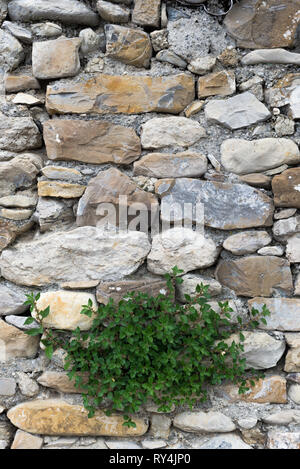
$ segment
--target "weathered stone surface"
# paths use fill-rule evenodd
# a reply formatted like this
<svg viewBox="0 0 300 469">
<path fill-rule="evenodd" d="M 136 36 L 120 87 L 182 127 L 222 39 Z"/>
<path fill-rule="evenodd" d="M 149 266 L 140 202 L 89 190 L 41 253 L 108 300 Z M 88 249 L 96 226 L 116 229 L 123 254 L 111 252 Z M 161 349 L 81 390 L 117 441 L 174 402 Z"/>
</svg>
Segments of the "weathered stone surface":
<svg viewBox="0 0 300 469">
<path fill-rule="evenodd" d="M 166 441 L 161 439 L 148 438 L 142 441 L 142 445 L 144 449 L 150 449 L 163 448 L 168 445 Z"/>
<path fill-rule="evenodd" d="M 152 48 L 150 38 L 148 34 L 141 30 L 114 25 L 110 24 L 111 25 L 105 25 L 106 45 L 106 51 L 109 56 L 119 60 L 124 63 L 138 67 L 148 67 L 152 56 Z"/>
<path fill-rule="evenodd" d="M 291 0 L 288 2 L 282 2 L 282 0 L 267 0 L 263 2 L 259 0 L 242 0 L 235 5 L 225 18 L 225 24 L 229 32 L 237 41 L 237 45 L 241 47 L 255 49 L 285 47 L 292 47 L 295 40 L 297 27 L 300 21 L 299 12 L 299 2 L 296 0 Z"/>
<path fill-rule="evenodd" d="M 185 273 L 200 268 L 208 267 L 214 264 L 218 256 L 219 251 L 212 239 L 206 238 L 201 234 L 187 228 L 174 228 L 165 231 L 153 237 L 152 248 L 147 260 L 148 264 L 148 270 L 156 274 L 162 275 L 170 272 L 175 265 Z"/>
<path fill-rule="evenodd" d="M 31 44 L 32 42 L 32 35 L 31 31 L 17 24 L 10 21 L 4 21 L 2 25 L 2 28 L 7 31 L 14 36 L 18 40 L 27 44 Z"/>
<path fill-rule="evenodd" d="M 204 442 L 200 442 L 200 444 L 196 443 L 195 449 L 208 450 L 249 450 L 253 448 L 245 443 L 238 435 L 234 434 L 225 434 L 221 436 L 216 436 L 203 443 Z"/>
<path fill-rule="evenodd" d="M 0 209 L 0 216 L 4 218 L 12 220 L 17 221 L 25 220 L 31 217 L 33 211 L 28 209 Z"/>
<path fill-rule="evenodd" d="M 276 206 L 281 207 L 293 207 L 300 208 L 300 168 L 292 168 L 288 169 L 279 175 L 275 176 L 272 181 L 272 188 L 274 195 L 274 202 Z"/>
<path fill-rule="evenodd" d="M 280 241 L 285 241 L 291 236 L 300 231 L 300 219 L 299 215 L 294 217 L 289 218 L 276 221 L 273 226 L 273 234 L 274 238 Z"/>
<path fill-rule="evenodd" d="M 223 243 L 223 247 L 227 250 L 236 255 L 241 255 L 254 253 L 259 249 L 271 243 L 272 239 L 270 235 L 265 231 L 245 231 L 247 232 L 242 232 L 229 236 Z"/>
<path fill-rule="evenodd" d="M 15 394 L 16 390 L 16 383 L 14 379 L 12 378 L 1 378 L 0 376 L 0 396 L 12 396 Z"/>
<path fill-rule="evenodd" d="M 133 214 L 129 209 L 138 210 L 142 213 L 142 217 L 148 219 L 148 214 L 153 213 L 153 217 L 157 213 L 158 207 L 158 202 L 155 195 L 142 190 L 127 176 L 115 168 L 111 168 L 98 174 L 95 178 L 91 179 L 88 185 L 84 196 L 80 199 L 77 211 L 77 217 L 76 221 L 78 226 L 96 226 L 102 223 L 109 223 L 114 226 L 123 226 L 124 222 L 128 223 L 129 229 L 136 229 L 134 225 L 131 225 L 136 217 L 136 212 Z M 110 209 L 108 215 L 106 212 L 108 211 L 107 204 L 110 204 L 115 210 Z M 120 218 L 123 212 L 125 212 L 125 220 Z M 148 224 L 147 222 L 145 228 L 148 232 Z M 121 199 L 126 196 L 126 200 Z M 137 204 L 143 204 L 142 207 Z M 140 227 L 141 231 L 144 227 Z"/>
<path fill-rule="evenodd" d="M 16 283 L 30 286 L 35 285 L 40 286 L 55 283 L 71 281 L 104 280 L 117 280 L 136 271 L 148 254 L 150 247 L 147 237 L 144 233 L 131 231 L 118 233 L 106 231 L 89 226 L 66 232 L 53 233 L 31 242 L 20 243 L 13 248 L 4 250 L 0 259 L 1 271 L 3 277 Z"/>
<path fill-rule="evenodd" d="M 300 404 L 300 385 L 298 384 L 292 384 L 289 389 L 288 395 L 289 397 L 294 403 L 299 404 Z"/>
<path fill-rule="evenodd" d="M 71 38 L 61 37 L 57 39 L 39 42 L 34 42 L 32 52 L 32 68 L 34 76 L 39 79 L 51 79 L 67 77 L 71 77 L 77 74 L 80 70 L 79 49 L 81 41 L 77 38 Z"/>
<path fill-rule="evenodd" d="M 285 410 L 273 413 L 273 414 L 263 417 L 263 422 L 273 425 L 287 425 L 291 423 L 300 423 L 300 413 L 298 410 L 294 409 L 292 410 Z"/>
<path fill-rule="evenodd" d="M 7 14 L 7 0 L 1 0 L 0 3 L 0 25 L 5 18 L 6 18 Z"/>
<path fill-rule="evenodd" d="M 38 181 L 38 193 L 40 197 L 48 197 L 71 198 L 76 198 L 82 196 L 86 188 L 87 187 L 82 185 L 56 181 Z"/>
<path fill-rule="evenodd" d="M 271 199 L 261 192 L 247 185 L 204 181 L 196 179 L 181 178 L 179 179 L 163 179 L 156 184 L 156 191 L 162 199 L 161 206 L 161 216 L 162 220 L 170 220 L 170 209 L 174 211 L 172 218 L 176 221 L 182 220 L 183 216 L 183 203 L 193 203 L 192 213 L 193 221 L 202 222 L 203 215 L 202 211 L 196 210 L 203 205 L 204 211 L 204 222 L 206 226 L 226 230 L 272 225 L 273 207 L 273 203 Z M 186 219 L 188 214 L 184 214 Z"/>
<path fill-rule="evenodd" d="M 8 117 L 0 112 L 0 150 L 7 150 L 19 152 L 42 147 L 42 140 L 40 132 L 33 119 L 29 117 Z"/>
<path fill-rule="evenodd" d="M 24 357 L 25 358 L 34 358 L 38 350 L 39 344 L 39 336 L 29 336 L 15 327 L 9 325 L 0 319 L 0 362 L 7 362 L 16 358 Z"/>
<path fill-rule="evenodd" d="M 44 20 L 55 20 L 68 24 L 81 24 L 95 26 L 99 23 L 99 16 L 95 13 L 82 2 L 75 0 L 63 0 L 58 5 L 57 0 L 47 0 L 47 3 L 43 0 L 34 0 L 33 4 L 31 0 L 14 0 L 9 2 L 9 16 L 14 21 L 22 21 L 26 22 Z"/>
<path fill-rule="evenodd" d="M 185 294 L 191 296 L 195 293 L 197 285 L 200 285 L 201 283 L 206 286 L 209 285 L 208 293 L 212 296 L 216 296 L 220 294 L 222 290 L 222 286 L 219 282 L 212 278 L 208 278 L 193 274 L 187 274 L 182 277 L 183 282 L 176 287 L 177 292 L 177 296 L 179 300 L 185 302 Z"/>
<path fill-rule="evenodd" d="M 102 34 L 98 34 L 94 32 L 92 28 L 87 28 L 80 31 L 79 35 L 80 41 L 81 39 L 80 50 L 81 54 L 86 55 L 94 51 L 105 50 L 105 44 L 104 33 Z"/>
<path fill-rule="evenodd" d="M 241 353 L 241 358 L 246 358 L 246 365 L 247 369 L 251 368 L 258 369 L 266 369 L 274 367 L 280 359 L 285 351 L 285 341 L 282 339 L 278 340 L 263 332 L 242 331 L 246 341 L 242 342 L 244 349 Z M 240 343 L 239 334 L 234 334 L 224 341 L 230 345 L 233 341 Z"/>
<path fill-rule="evenodd" d="M 286 219 L 291 217 L 296 214 L 297 209 L 295 208 L 291 208 L 289 209 L 285 209 L 277 211 L 279 212 L 274 213 L 274 218 L 275 220 L 279 220 Z"/>
<path fill-rule="evenodd" d="M 116 282 L 101 282 L 98 286 L 96 291 L 96 295 L 98 302 L 103 304 L 107 304 L 110 298 L 113 298 L 115 304 L 117 304 L 127 293 L 131 292 L 147 294 L 151 296 L 156 296 L 160 294 L 166 294 L 167 290 L 166 281 L 157 277 L 143 276 L 143 279 L 128 279 Z"/>
<path fill-rule="evenodd" d="M 288 450 L 293 450 L 300 449 L 300 432 L 282 432 L 272 430 L 268 434 L 267 448 L 273 450 L 277 449 Z"/>
<path fill-rule="evenodd" d="M 234 72 L 230 71 L 222 71 L 214 73 L 201 77 L 198 81 L 198 97 L 202 98 L 210 96 L 226 96 L 234 94 L 236 90 L 235 76 Z"/>
<path fill-rule="evenodd" d="M 42 174 L 48 178 L 49 179 L 69 181 L 78 181 L 82 178 L 82 174 L 77 170 L 76 169 L 58 166 L 47 166 L 43 168 L 42 169 Z M 1 198 L 0 200 L 0 205 L 1 203 Z"/>
<path fill-rule="evenodd" d="M 168 30 L 166 29 L 159 29 L 161 30 L 156 30 L 151 32 L 150 34 L 152 45 L 153 48 L 155 52 L 157 52 L 161 50 L 166 49 L 169 47 L 168 38 Z"/>
<path fill-rule="evenodd" d="M 113 4 L 109 2 L 101 0 L 98 0 L 97 5 L 97 9 L 99 13 L 100 17 L 106 21 L 114 23 L 126 23 L 129 21 L 130 13 L 130 9 L 124 6 Z"/>
<path fill-rule="evenodd" d="M 284 253 L 284 249 L 283 247 L 278 245 L 279 246 L 267 246 L 260 249 L 256 252 L 260 255 L 267 256 L 282 256 Z"/>
<path fill-rule="evenodd" d="M 7 420 L 5 421 L 0 421 L 0 448 L 2 449 L 6 449 L 9 445 L 13 437 L 14 431 L 14 427 Z"/>
<path fill-rule="evenodd" d="M 141 151 L 140 140 L 133 129 L 103 121 L 87 121 L 64 119 L 55 119 L 44 122 L 44 136 L 47 153 L 48 158 L 52 160 L 72 160 L 96 164 L 101 164 L 109 162 L 119 164 L 130 164 L 140 156 Z"/>
<path fill-rule="evenodd" d="M 261 173 L 250 173 L 252 174 L 247 174 L 240 177 L 240 180 L 250 185 L 251 186 L 261 188 L 269 188 L 271 185 L 271 177 Z"/>
<path fill-rule="evenodd" d="M 12 286 L 5 285 L 4 283 L 0 283 L 0 316 L 5 316 L 11 314 L 20 314 L 27 310 L 28 307 L 23 303 L 26 301 L 25 293 L 14 285 Z"/>
<path fill-rule="evenodd" d="M 41 102 L 40 99 L 27 93 L 23 93 L 21 92 L 17 94 L 12 101 L 15 104 L 20 104 L 30 106 L 38 105 L 42 103 Z"/>
<path fill-rule="evenodd" d="M 237 422 L 240 428 L 245 429 L 250 429 L 256 426 L 258 419 L 255 417 L 245 417 L 247 418 L 242 418 L 237 421 L 239 422 Z"/>
<path fill-rule="evenodd" d="M 36 450 L 41 449 L 41 448 L 43 444 L 43 438 L 31 434 L 23 431 L 21 430 L 17 430 L 11 448 L 17 450 L 17 449 L 22 450 Z"/>
<path fill-rule="evenodd" d="M 0 62 L 3 68 L 4 67 L 6 71 L 10 71 L 18 67 L 23 60 L 25 56 L 23 48 L 19 41 L 10 33 L 1 29 L 0 32 Z"/>
<path fill-rule="evenodd" d="M 196 74 L 200 75 L 204 75 L 208 72 L 212 70 L 212 69 L 216 63 L 216 58 L 208 55 L 208 56 L 199 57 L 195 59 L 191 60 L 191 61 L 188 66 L 188 70 Z"/>
<path fill-rule="evenodd" d="M 299 346 L 291 347 L 292 348 L 288 350 L 285 361 L 284 371 L 288 372 L 292 372 L 295 373 L 300 372 L 300 343 Z"/>
<path fill-rule="evenodd" d="M 37 303 L 37 306 L 41 311 L 50 306 L 50 313 L 43 321 L 44 327 L 66 330 L 74 330 L 78 327 L 82 330 L 88 330 L 91 326 L 94 318 L 81 314 L 82 306 L 87 305 L 89 300 L 91 300 L 95 310 L 97 308 L 97 304 L 95 296 L 89 293 L 65 291 L 49 291 L 42 293 Z M 36 318 L 36 314 L 32 313 L 32 317 Z"/>
<path fill-rule="evenodd" d="M 37 154 L 25 153 L 18 156 L 7 162 L 0 163 L 0 196 L 7 196 L 13 194 L 18 189 L 30 187 L 36 183 L 36 177 L 42 166 L 42 160 Z"/>
<path fill-rule="evenodd" d="M 269 111 L 264 104 L 263 104 L 251 93 L 247 91 L 243 93 L 227 99 L 225 100 L 213 100 L 208 103 L 205 108 L 205 115 L 209 122 L 220 124 L 232 130 L 250 126 L 250 125 L 267 120 L 271 115 Z"/>
<path fill-rule="evenodd" d="M 243 65 L 264 64 L 271 64 L 269 63 L 278 64 L 291 64 L 300 65 L 300 54 L 296 53 L 290 52 L 284 49 L 263 49 L 259 50 L 253 51 L 247 54 L 240 60 Z"/>
<path fill-rule="evenodd" d="M 59 392 L 70 393 L 80 393 L 84 392 L 83 389 L 79 388 L 75 386 L 75 380 L 70 380 L 67 372 L 45 371 L 37 380 L 39 384 L 45 387 L 53 389 Z"/>
<path fill-rule="evenodd" d="M 200 153 L 190 151 L 186 151 L 174 154 L 160 153 L 151 153 L 144 156 L 138 161 L 134 162 L 134 175 L 137 176 L 141 175 L 158 178 L 179 177 L 199 177 L 205 173 L 207 169 L 207 158 Z"/>
<path fill-rule="evenodd" d="M 291 271 L 288 261 L 274 256 L 251 256 L 234 260 L 221 260 L 216 270 L 216 278 L 222 284 L 235 291 L 236 294 L 247 297 L 264 296 L 271 296 L 274 290 L 277 289 L 286 293 L 291 293 L 293 288 Z M 282 300 L 277 298 L 269 300 L 271 301 Z M 273 321 L 268 318 L 268 321 Z"/>
<path fill-rule="evenodd" d="M 7 315 L 9 316 L 5 316 L 5 321 L 9 324 L 14 326 L 21 330 L 27 330 L 37 328 L 39 327 L 38 323 L 35 321 L 29 325 L 26 325 L 25 322 L 29 316 L 23 316 L 11 315 Z"/>
<path fill-rule="evenodd" d="M 18 405 L 9 410 L 7 416 L 14 425 L 22 430 L 43 435 L 82 436 L 116 436 L 120 437 L 131 436 L 140 436 L 147 432 L 148 426 L 143 419 L 137 418 L 132 418 L 136 424 L 135 428 L 123 426 L 123 419 L 122 415 L 113 415 L 109 417 L 105 415 L 103 411 L 97 411 L 94 417 L 88 418 L 88 413 L 81 405 L 71 405 L 64 401 L 59 399 L 46 399 L 26 402 Z"/>
<path fill-rule="evenodd" d="M 270 106 L 275 107 L 281 107 L 289 104 L 289 110 L 292 118 L 296 119 L 300 118 L 299 94 L 300 84 L 300 73 L 289 73 L 277 82 L 273 87 L 266 89 L 265 93 L 265 97 L 266 101 Z"/>
<path fill-rule="evenodd" d="M 300 234 L 296 234 L 288 238 L 287 242 L 286 251 L 286 256 L 288 260 L 292 263 L 296 263 L 300 262 Z"/>
<path fill-rule="evenodd" d="M 291 140 L 283 138 L 267 138 L 251 141 L 240 139 L 229 139 L 224 141 L 221 146 L 221 160 L 222 164 L 227 171 L 239 174 L 243 174 L 254 173 L 278 167 L 282 164 L 297 164 L 300 160 L 300 153 L 297 145 Z"/>
<path fill-rule="evenodd" d="M 56 37 L 62 34 L 62 28 L 57 24 L 49 22 L 44 22 L 46 23 L 36 23 L 31 25 L 31 29 L 34 34 L 38 37 L 47 38 L 51 38 Z"/>
<path fill-rule="evenodd" d="M 199 432 L 218 433 L 229 432 L 234 431 L 236 427 L 230 418 L 223 414 L 219 412 L 214 412 L 212 411 L 207 413 L 203 412 L 184 412 L 179 414 L 174 418 L 173 425 L 181 430 L 189 432 Z"/>
<path fill-rule="evenodd" d="M 33 217 L 35 221 L 39 224 L 41 232 L 62 230 L 70 228 L 75 222 L 75 218 L 72 207 L 68 205 L 68 201 L 48 198 L 40 197 Z"/>
<path fill-rule="evenodd" d="M 31 379 L 26 373 L 22 372 L 18 372 L 17 376 L 17 380 L 18 386 L 22 394 L 23 395 L 27 397 L 33 397 L 38 394 L 39 390 L 39 387 L 35 380 Z"/>
<path fill-rule="evenodd" d="M 249 383 L 246 384 L 250 389 L 243 394 L 239 394 L 239 386 L 231 385 L 226 385 L 222 387 L 221 396 L 232 402 L 240 402 L 238 401 L 251 402 L 265 404 L 285 404 L 287 401 L 286 384 L 286 380 L 280 376 L 272 376 L 263 379 L 255 380 L 255 386 L 253 386 Z"/>
<path fill-rule="evenodd" d="M 170 430 L 172 422 L 171 418 L 165 415 L 155 414 L 153 414 L 151 418 L 151 423 L 150 434 L 155 438 L 168 438 L 170 434 Z"/>
<path fill-rule="evenodd" d="M 165 112 L 178 115 L 194 99 L 195 95 L 193 77 L 186 74 L 182 74 L 163 77 L 133 76 L 116 76 L 99 74 L 93 78 L 87 78 L 78 83 L 58 84 L 47 87 L 47 94 L 46 103 L 48 111 L 52 114 L 57 113 L 92 113 L 103 114 L 114 113 L 137 114 L 147 112 Z"/>
<path fill-rule="evenodd" d="M 187 64 L 185 60 L 184 60 L 179 56 L 170 50 L 162 50 L 157 53 L 156 58 L 158 60 L 162 62 L 166 62 L 183 69 L 187 67 Z"/>
<path fill-rule="evenodd" d="M 132 14 L 132 21 L 138 25 L 154 27 L 159 27 L 160 23 L 160 12 L 161 0 L 135 0 L 134 4 L 134 8 Z"/>
<path fill-rule="evenodd" d="M 197 100 L 193 102 L 184 110 L 184 112 L 186 117 L 188 118 L 198 113 L 203 107 L 205 101 L 203 100 Z"/>
<path fill-rule="evenodd" d="M 38 80 L 34 77 L 32 75 L 28 69 L 27 74 L 19 72 L 18 74 L 14 73 L 8 73 L 5 78 L 5 89 L 7 93 L 12 93 L 22 91 L 29 89 L 39 89 L 40 87 Z"/>
<path fill-rule="evenodd" d="M 145 149 L 156 149 L 174 145 L 186 147 L 192 145 L 202 138 L 206 136 L 205 129 L 196 121 L 183 117 L 171 116 L 173 117 L 154 118 L 147 121 L 142 127 L 142 133 L 141 137 L 142 147 Z"/>
<path fill-rule="evenodd" d="M 271 314 L 271 315 L 266 318 L 268 325 L 260 324 L 260 329 L 270 330 L 293 331 L 300 331 L 300 319 L 299 315 L 300 299 L 296 298 L 264 298 L 254 298 L 248 302 L 249 308 L 253 307 L 261 311 L 264 304 L 266 305 Z M 282 258 L 277 260 L 284 262 Z M 270 274 L 273 274 L 272 270 L 270 270 Z M 265 261 L 266 257 L 262 260 Z"/>
</svg>

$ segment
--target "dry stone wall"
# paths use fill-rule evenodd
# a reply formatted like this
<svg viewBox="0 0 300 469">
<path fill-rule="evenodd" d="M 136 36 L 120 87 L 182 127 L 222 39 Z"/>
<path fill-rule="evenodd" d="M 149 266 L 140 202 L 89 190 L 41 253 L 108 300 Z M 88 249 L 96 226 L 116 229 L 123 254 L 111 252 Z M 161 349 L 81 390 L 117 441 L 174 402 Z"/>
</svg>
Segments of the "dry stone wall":
<svg viewBox="0 0 300 469">
<path fill-rule="evenodd" d="M 229 1 L 149 0 L 0 0 L 0 317 L 0 448 L 99 448 L 207 448 L 211 449 L 300 448 L 300 195 L 300 83 L 299 0 L 239 0 L 225 17 L 208 14 L 203 7 L 214 9 L 228 6 Z M 272 313 L 266 326 L 255 332 L 246 331 L 244 356 L 248 365 L 266 373 L 246 395 L 239 395 L 236 386 L 225 384 L 209 390 L 209 400 L 191 410 L 180 408 L 163 415 L 150 403 L 135 416 L 136 428 L 123 427 L 121 415 L 106 416 L 102 411 L 89 420 L 80 395 L 66 375 L 60 350 L 49 361 L 39 343 L 40 338 L 26 335 L 24 322 L 29 312 L 23 304 L 26 292 L 41 292 L 40 305 L 52 307 L 46 324 L 54 328 L 88 330 L 92 319 L 80 316 L 80 307 L 88 301 L 106 303 L 111 295 L 117 300 L 130 289 L 157 294 L 165 285 L 162 275 L 175 265 L 184 270 L 183 283 L 177 293 L 181 300 L 201 282 L 209 285 L 213 306 L 218 309 L 218 301 L 228 299 L 234 315 L 246 318 L 252 305 L 259 309 L 265 303 Z M 100 204 L 109 202 L 120 211 L 119 195 L 126 195 L 129 207 L 137 202 L 159 210 L 162 221 L 168 222 L 173 204 L 204 203 L 204 236 L 189 228 L 171 229 L 163 240 L 161 233 L 151 236 L 145 231 L 114 232 L 101 226 Z M 197 214 L 191 214 L 192 222 L 198 222 Z M 176 221 L 183 221 L 178 211 Z"/>
</svg>

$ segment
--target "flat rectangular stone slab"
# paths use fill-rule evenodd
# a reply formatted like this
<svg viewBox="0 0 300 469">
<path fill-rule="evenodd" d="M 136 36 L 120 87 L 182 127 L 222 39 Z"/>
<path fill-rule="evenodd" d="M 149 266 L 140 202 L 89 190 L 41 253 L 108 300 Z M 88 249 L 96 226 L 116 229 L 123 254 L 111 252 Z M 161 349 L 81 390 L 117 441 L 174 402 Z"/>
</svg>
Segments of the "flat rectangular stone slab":
<svg viewBox="0 0 300 469">
<path fill-rule="evenodd" d="M 100 74 L 92 78 L 83 80 L 79 82 L 71 82 L 64 84 L 58 82 L 47 87 L 46 106 L 50 114 L 82 113 L 107 114 L 116 114 L 120 113 L 131 114 L 137 114 L 147 112 L 164 112 L 174 114 L 178 114 L 195 99 L 194 78 L 186 74 L 160 77 L 136 76 L 115 76 Z"/>
<path fill-rule="evenodd" d="M 265 303 L 271 314 L 271 315 L 266 318 L 267 324 L 260 324 L 260 329 L 269 330 L 294 331 L 300 331 L 300 298 L 274 298 L 256 297 L 248 301 L 249 309 L 255 308 L 260 311 Z"/>
</svg>

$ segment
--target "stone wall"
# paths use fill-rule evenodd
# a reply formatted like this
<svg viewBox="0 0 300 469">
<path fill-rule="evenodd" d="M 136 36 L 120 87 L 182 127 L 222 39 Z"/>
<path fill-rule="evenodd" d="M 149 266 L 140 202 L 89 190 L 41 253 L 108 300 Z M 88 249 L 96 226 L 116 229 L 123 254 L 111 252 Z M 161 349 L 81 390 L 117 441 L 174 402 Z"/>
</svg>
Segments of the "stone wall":
<svg viewBox="0 0 300 469">
<path fill-rule="evenodd" d="M 298 147 L 300 139 L 300 83 L 297 29 L 299 21 L 299 0 L 240 0 L 225 17 L 209 15 L 200 4 L 216 9 L 217 0 L 183 2 L 154 0 L 59 0 L 0 0 L 0 256 L 0 448 L 272 448 L 300 448 L 300 227 L 300 155 Z M 249 367 L 265 370 L 265 378 L 242 397 L 234 386 L 225 385 L 209 390 L 209 400 L 190 411 L 183 408 L 161 415 L 150 402 L 136 417 L 137 428 L 125 429 L 120 416 L 105 417 L 100 411 L 97 418 L 87 419 L 81 397 L 63 372 L 63 358 L 58 350 L 50 362 L 39 345 L 40 338 L 26 336 L 24 322 L 29 313 L 23 304 L 26 292 L 41 292 L 40 304 L 52 306 L 47 322 L 53 328 L 88 329 L 91 323 L 80 315 L 80 308 L 90 297 L 94 303 L 105 303 L 110 295 L 117 298 L 130 289 L 157 293 L 162 287 L 163 276 L 175 263 L 184 270 L 184 282 L 178 294 L 179 300 L 199 282 L 209 284 L 215 307 L 220 300 L 229 300 L 235 314 L 246 318 L 252 305 L 259 309 L 265 303 L 272 313 L 266 326 L 255 332 L 246 332 L 245 355 Z M 175 203 L 204 203 L 205 236 L 186 227 L 169 230 L 166 241 L 141 231 L 115 232 L 101 227 L 100 203 L 111 202 L 118 209 L 118 195 L 127 195 L 129 205 L 141 201 L 147 209 L 161 207 L 161 218 L 168 222 L 168 209 Z"/>
</svg>

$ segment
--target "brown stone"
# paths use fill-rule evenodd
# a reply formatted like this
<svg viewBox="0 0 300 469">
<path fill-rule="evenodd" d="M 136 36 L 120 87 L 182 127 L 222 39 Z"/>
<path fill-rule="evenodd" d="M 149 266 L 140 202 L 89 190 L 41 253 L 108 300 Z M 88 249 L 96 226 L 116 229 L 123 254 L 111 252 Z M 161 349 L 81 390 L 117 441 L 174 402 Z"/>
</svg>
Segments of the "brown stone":
<svg viewBox="0 0 300 469">
<path fill-rule="evenodd" d="M 198 177 L 204 174 L 207 169 L 207 160 L 205 156 L 200 153 L 190 151 L 186 151 L 174 154 L 160 153 L 151 153 L 144 156 L 138 161 L 134 162 L 134 175 L 137 176 L 141 175 L 158 178 L 166 178 L 170 177 L 174 178 L 183 177 Z"/>
<path fill-rule="evenodd" d="M 98 302 L 106 305 L 111 297 L 116 305 L 121 300 L 126 294 L 134 291 L 137 294 L 141 293 L 150 295 L 151 296 L 156 296 L 159 294 L 166 294 L 167 292 L 166 281 L 161 279 L 158 277 L 144 277 L 140 280 L 136 279 L 132 279 L 124 280 L 117 282 L 101 282 L 98 286 L 96 291 L 96 295 Z"/>
<path fill-rule="evenodd" d="M 264 296 L 272 296 L 273 290 L 277 288 L 287 293 L 291 293 L 293 289 L 292 277 L 289 263 L 287 260 L 273 256 L 250 256 L 235 260 L 221 260 L 216 269 L 216 278 L 222 284 L 235 291 L 236 294 L 247 297 Z"/>
<path fill-rule="evenodd" d="M 24 91 L 28 89 L 39 89 L 40 87 L 39 83 L 37 79 L 31 75 L 23 74 L 17 74 L 9 73 L 11 74 L 7 74 L 5 81 L 5 89 L 7 93 L 12 93 L 22 91 Z"/>
<path fill-rule="evenodd" d="M 194 85 L 194 77 L 184 74 L 160 77 L 138 76 L 116 76 L 99 74 L 94 77 L 84 79 L 79 82 L 71 82 L 67 84 L 59 83 L 47 87 L 46 107 L 49 113 L 54 114 L 76 113 L 113 114 L 123 113 L 128 114 L 137 114 L 147 112 L 164 112 L 174 114 L 180 113 L 189 104 L 193 101 L 195 96 Z"/>
<path fill-rule="evenodd" d="M 97 226 L 102 220 L 107 221 L 114 226 L 119 226 L 119 214 L 125 210 L 125 222 L 130 221 L 136 217 L 135 213 L 129 213 L 130 208 L 136 209 L 143 214 L 152 212 L 153 216 L 157 213 L 158 207 L 158 202 L 156 196 L 148 192 L 142 190 L 126 175 L 115 168 L 111 168 L 98 174 L 95 178 L 91 179 L 84 195 L 79 202 L 76 222 L 78 226 Z M 111 211 L 107 214 L 108 209 L 106 204 L 112 204 L 116 211 Z M 122 201 L 120 198 L 125 196 L 128 198 Z M 142 209 L 137 204 L 143 204 Z M 133 226 L 131 229 L 137 230 Z"/>
<path fill-rule="evenodd" d="M 225 24 L 229 33 L 237 40 L 237 46 L 247 48 L 256 49 L 286 47 L 292 47 L 295 41 L 297 28 L 300 20 L 299 9 L 299 0 L 290 0 L 286 3 L 281 0 L 242 0 L 234 5 L 232 9 L 225 18 Z"/>
<path fill-rule="evenodd" d="M 84 389 L 75 386 L 75 379 L 70 379 L 67 372 L 45 371 L 37 380 L 39 384 L 45 387 L 53 389 L 59 392 L 70 393 L 81 393 L 85 392 Z M 84 380 L 84 374 L 83 377 Z"/>
<path fill-rule="evenodd" d="M 291 168 L 278 175 L 275 176 L 272 181 L 272 188 L 274 195 L 274 202 L 276 206 L 281 207 L 293 207 L 300 208 L 300 168 Z"/>
<path fill-rule="evenodd" d="M 240 175 L 240 180 L 254 187 L 269 188 L 271 185 L 271 177 L 264 175 L 266 174 L 258 173 L 251 173 L 253 174 L 249 174 L 241 176 Z"/>
<path fill-rule="evenodd" d="M 8 324 L 2 320 L 0 320 L 0 362 L 6 362 L 13 359 L 18 358 L 34 358 L 38 350 L 40 337 L 38 336 L 29 336 L 17 328 Z"/>
<path fill-rule="evenodd" d="M 14 230 L 15 225 L 12 224 L 12 223 L 2 219 L 0 219 L 0 251 L 1 251 L 7 247 L 10 243 L 14 241 L 16 237 L 16 232 L 15 234 Z"/>
<path fill-rule="evenodd" d="M 135 23 L 143 26 L 158 27 L 160 26 L 160 10 L 161 0 L 135 0 L 134 4 L 134 8 L 132 14 L 132 21 Z"/>
<path fill-rule="evenodd" d="M 79 49 L 81 41 L 79 38 L 69 38 L 61 37 L 57 39 L 40 42 L 33 42 L 32 59 L 32 68 L 34 76 L 39 79 L 51 79 L 75 76 L 80 71 Z"/>
<path fill-rule="evenodd" d="M 249 429 L 243 430 L 241 431 L 243 439 L 244 442 L 250 445 L 264 445 L 267 437 L 265 433 L 264 433 L 258 428 L 251 428 L 253 429 Z"/>
<path fill-rule="evenodd" d="M 198 97 L 201 98 L 218 95 L 221 96 L 226 96 L 231 95 L 235 93 L 236 87 L 235 80 L 235 76 L 234 72 L 228 71 L 219 71 L 221 72 L 212 73 L 199 78 L 198 83 Z"/>
<path fill-rule="evenodd" d="M 68 183 L 57 181 L 38 181 L 38 195 L 44 197 L 74 198 L 81 197 L 85 190 L 86 186 L 81 185 L 77 184 Z"/>
<path fill-rule="evenodd" d="M 48 158 L 52 160 L 73 160 L 86 163 L 101 164 L 105 163 L 126 164 L 130 164 L 140 156 L 141 152 L 140 140 L 133 129 L 103 121 L 87 121 L 64 119 L 47 120 L 44 124 L 44 137 Z"/>
<path fill-rule="evenodd" d="M 11 449 L 15 449 L 26 450 L 24 449 L 32 450 L 41 449 L 41 448 L 43 444 L 43 438 L 41 438 L 35 435 L 25 432 L 21 430 L 18 430 L 15 435 L 14 440 L 12 444 Z"/>
<path fill-rule="evenodd" d="M 110 24 L 105 26 L 106 44 L 106 51 L 107 55 L 129 65 L 133 65 L 137 67 L 149 67 L 151 56 L 152 58 L 152 47 L 149 35 L 143 31 L 137 29 L 129 28 L 117 25 Z"/>
<path fill-rule="evenodd" d="M 224 397 L 232 402 L 236 402 L 240 401 L 249 402 L 275 404 L 283 404 L 287 402 L 286 384 L 286 380 L 279 376 L 272 376 L 263 379 L 255 380 L 255 385 L 251 386 L 250 382 L 245 383 L 250 389 L 244 394 L 239 394 L 239 386 L 233 385 L 227 385 L 223 386 L 221 392 Z"/>
<path fill-rule="evenodd" d="M 123 425 L 124 420 L 122 415 L 112 415 L 108 417 L 101 410 L 97 411 L 94 417 L 88 419 L 88 411 L 79 405 L 71 405 L 64 401 L 59 399 L 47 399 L 43 400 L 36 400 L 22 403 L 12 408 L 8 411 L 7 415 L 11 422 L 17 427 L 27 432 L 45 435 L 80 436 L 114 436 L 118 437 L 135 436 L 143 435 L 148 430 L 148 425 L 142 418 L 132 418 L 136 424 L 136 428 L 128 427 Z"/>
</svg>

